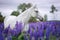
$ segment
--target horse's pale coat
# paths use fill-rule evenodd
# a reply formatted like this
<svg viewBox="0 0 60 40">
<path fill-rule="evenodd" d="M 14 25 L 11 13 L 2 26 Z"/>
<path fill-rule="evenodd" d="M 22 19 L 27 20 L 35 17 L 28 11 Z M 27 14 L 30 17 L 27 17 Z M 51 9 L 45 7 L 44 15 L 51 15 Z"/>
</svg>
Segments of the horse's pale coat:
<svg viewBox="0 0 60 40">
<path fill-rule="evenodd" d="M 15 28 L 16 21 L 21 22 L 26 26 L 24 27 L 27 31 L 28 28 L 26 29 L 27 26 L 26 25 L 28 22 L 31 16 L 36 17 L 37 13 L 35 11 L 35 6 L 32 6 L 32 7 L 28 9 L 16 17 L 17 16 L 11 16 L 11 15 L 5 18 L 4 22 L 4 26 L 5 30 L 8 26 L 9 24 L 10 26 L 10 28 L 13 29 Z"/>
</svg>

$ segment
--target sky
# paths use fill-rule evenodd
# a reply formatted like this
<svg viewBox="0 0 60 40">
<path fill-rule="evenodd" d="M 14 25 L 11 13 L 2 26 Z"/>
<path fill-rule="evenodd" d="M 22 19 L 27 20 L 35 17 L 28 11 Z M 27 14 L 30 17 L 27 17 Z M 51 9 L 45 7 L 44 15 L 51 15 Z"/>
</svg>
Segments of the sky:
<svg viewBox="0 0 60 40">
<path fill-rule="evenodd" d="M 48 14 L 49 13 L 51 9 L 50 8 L 53 3 L 58 10 L 57 14 L 58 13 L 59 15 L 60 11 L 60 0 L 0 0 L 0 13 L 1 11 L 3 16 L 7 16 L 11 14 L 13 12 L 11 11 L 17 10 L 18 5 L 21 3 L 29 3 L 36 4 L 37 7 L 41 15 Z"/>
</svg>

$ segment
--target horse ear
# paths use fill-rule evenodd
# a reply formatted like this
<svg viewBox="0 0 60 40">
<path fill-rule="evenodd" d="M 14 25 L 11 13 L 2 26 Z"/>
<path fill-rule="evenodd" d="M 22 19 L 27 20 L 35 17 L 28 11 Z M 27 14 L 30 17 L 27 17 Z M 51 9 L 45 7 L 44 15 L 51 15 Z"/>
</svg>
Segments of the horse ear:
<svg viewBox="0 0 60 40">
<path fill-rule="evenodd" d="M 35 3 L 32 7 L 32 8 L 36 8 L 36 4 Z"/>
<path fill-rule="evenodd" d="M 34 5 L 34 8 L 36 8 L 36 5 Z"/>
</svg>

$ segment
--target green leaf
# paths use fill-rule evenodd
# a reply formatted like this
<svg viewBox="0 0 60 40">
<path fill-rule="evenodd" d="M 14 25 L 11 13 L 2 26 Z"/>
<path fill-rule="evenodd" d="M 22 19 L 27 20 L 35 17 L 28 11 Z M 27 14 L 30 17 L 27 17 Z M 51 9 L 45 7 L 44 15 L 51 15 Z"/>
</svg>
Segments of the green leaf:
<svg viewBox="0 0 60 40">
<path fill-rule="evenodd" d="M 0 11 L 0 22 L 4 22 L 4 18 L 1 13 Z"/>
<path fill-rule="evenodd" d="M 37 22 L 36 18 L 35 17 L 31 17 L 28 22 Z"/>
<path fill-rule="evenodd" d="M 26 4 L 27 3 L 22 3 L 24 4 L 20 4 L 18 7 L 18 10 L 22 10 L 23 13 L 24 11 L 32 6 L 30 3 Z"/>
<path fill-rule="evenodd" d="M 18 40 L 24 40 L 24 34 L 22 32 L 21 35 L 18 36 Z"/>
<path fill-rule="evenodd" d="M 19 11 L 13 11 L 11 15 L 18 16 L 20 14 Z"/>
<path fill-rule="evenodd" d="M 17 37 L 13 36 L 12 39 L 13 40 L 18 40 Z"/>
<path fill-rule="evenodd" d="M 47 21 L 47 15 L 44 15 L 44 21 Z"/>
<path fill-rule="evenodd" d="M 51 35 L 50 36 L 50 40 L 56 40 L 56 37 Z"/>
</svg>

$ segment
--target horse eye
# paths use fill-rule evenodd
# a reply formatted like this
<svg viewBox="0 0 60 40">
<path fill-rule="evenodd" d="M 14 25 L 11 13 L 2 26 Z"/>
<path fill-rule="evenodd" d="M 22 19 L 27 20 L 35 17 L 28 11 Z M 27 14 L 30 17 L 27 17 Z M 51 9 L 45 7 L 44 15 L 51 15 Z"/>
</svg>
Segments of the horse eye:
<svg viewBox="0 0 60 40">
<path fill-rule="evenodd" d="M 38 13 L 38 11 L 34 11 L 37 13 Z"/>
</svg>

